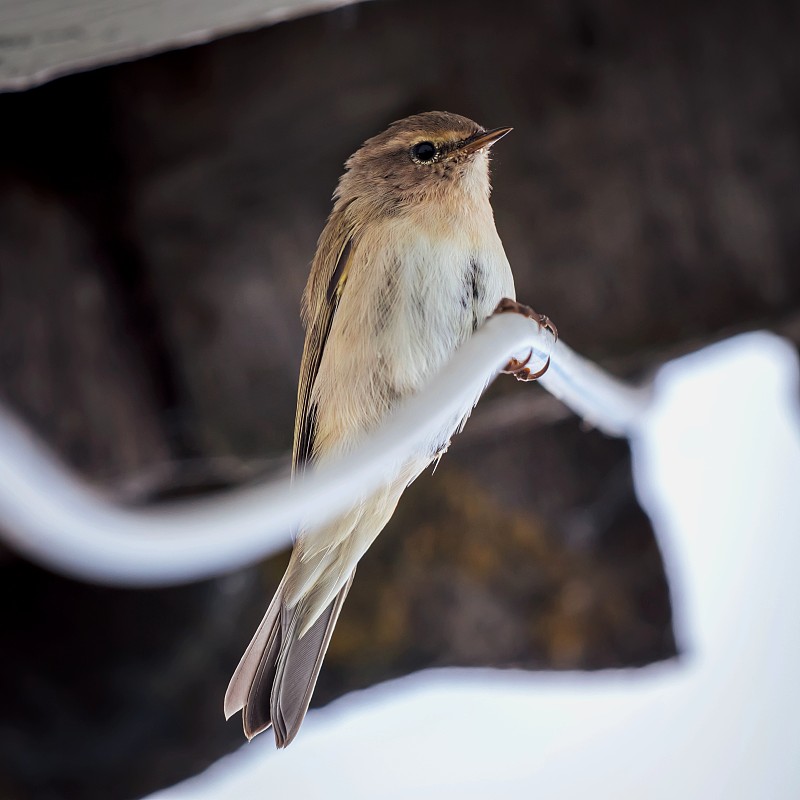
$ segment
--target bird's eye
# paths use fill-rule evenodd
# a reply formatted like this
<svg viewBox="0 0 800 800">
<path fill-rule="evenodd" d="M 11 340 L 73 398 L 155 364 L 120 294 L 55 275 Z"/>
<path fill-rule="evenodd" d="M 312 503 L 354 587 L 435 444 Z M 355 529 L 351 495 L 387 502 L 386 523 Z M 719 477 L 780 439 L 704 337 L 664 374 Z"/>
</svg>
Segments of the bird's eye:
<svg viewBox="0 0 800 800">
<path fill-rule="evenodd" d="M 435 158 L 437 154 L 437 149 L 434 144 L 428 141 L 424 141 L 416 144 L 411 148 L 411 156 L 412 160 L 418 163 L 431 163 Z"/>
</svg>

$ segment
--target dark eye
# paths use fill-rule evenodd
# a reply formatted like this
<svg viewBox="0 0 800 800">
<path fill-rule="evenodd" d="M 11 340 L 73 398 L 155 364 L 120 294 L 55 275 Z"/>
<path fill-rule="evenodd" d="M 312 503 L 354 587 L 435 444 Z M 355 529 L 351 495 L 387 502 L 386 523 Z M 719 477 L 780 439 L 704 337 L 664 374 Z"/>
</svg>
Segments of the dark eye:
<svg viewBox="0 0 800 800">
<path fill-rule="evenodd" d="M 424 141 L 416 144 L 411 148 L 411 156 L 413 160 L 419 163 L 429 163 L 433 161 L 437 154 L 437 150 L 434 144 L 428 141 Z"/>
</svg>

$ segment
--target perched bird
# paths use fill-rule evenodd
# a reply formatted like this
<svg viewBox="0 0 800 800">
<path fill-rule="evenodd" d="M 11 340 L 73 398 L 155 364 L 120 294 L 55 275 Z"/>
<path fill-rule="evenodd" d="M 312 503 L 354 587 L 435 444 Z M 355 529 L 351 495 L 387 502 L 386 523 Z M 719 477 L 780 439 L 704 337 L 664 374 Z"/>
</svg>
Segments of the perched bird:
<svg viewBox="0 0 800 800">
<path fill-rule="evenodd" d="M 500 309 L 535 313 L 515 303 L 513 275 L 496 229 L 490 201 L 489 150 L 510 128 L 487 130 L 467 118 L 446 112 L 428 112 L 402 119 L 368 141 L 349 159 L 334 195 L 334 207 L 319 240 L 302 303 L 306 337 L 300 372 L 293 455 L 294 470 L 339 457 L 386 417 L 405 398 L 419 389 L 504 300 Z M 245 735 L 250 738 L 272 725 L 278 748 L 291 743 L 305 716 L 327 647 L 361 557 L 389 520 L 404 489 L 447 449 L 451 436 L 462 428 L 478 397 L 471 398 L 445 428 L 401 467 L 392 481 L 319 530 L 299 530 L 285 575 L 264 617 L 232 677 L 224 702 L 226 718 L 242 709 Z M 536 378 L 523 363 L 511 361 L 507 369 L 522 379 Z"/>
</svg>

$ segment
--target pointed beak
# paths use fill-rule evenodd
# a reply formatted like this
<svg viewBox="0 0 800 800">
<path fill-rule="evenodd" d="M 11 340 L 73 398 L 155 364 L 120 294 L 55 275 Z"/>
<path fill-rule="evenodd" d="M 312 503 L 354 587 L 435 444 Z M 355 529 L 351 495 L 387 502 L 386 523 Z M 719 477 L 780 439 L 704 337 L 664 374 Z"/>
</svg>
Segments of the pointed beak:
<svg viewBox="0 0 800 800">
<path fill-rule="evenodd" d="M 457 148 L 456 152 L 466 154 L 470 154 L 492 145 L 514 129 L 510 127 L 501 127 L 490 130 L 477 133 L 467 139 Z"/>
</svg>

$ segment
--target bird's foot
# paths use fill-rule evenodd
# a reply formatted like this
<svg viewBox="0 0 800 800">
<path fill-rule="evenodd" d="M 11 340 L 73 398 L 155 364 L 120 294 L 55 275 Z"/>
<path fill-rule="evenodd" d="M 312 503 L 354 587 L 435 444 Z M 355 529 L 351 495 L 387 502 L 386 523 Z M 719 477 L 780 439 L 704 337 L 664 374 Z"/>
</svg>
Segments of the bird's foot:
<svg viewBox="0 0 800 800">
<path fill-rule="evenodd" d="M 550 359 L 549 355 L 543 367 L 537 371 L 532 373 L 527 365 L 533 353 L 532 349 L 527 357 L 522 361 L 512 358 L 508 363 L 501 371 L 502 373 L 514 375 L 518 381 L 532 381 L 536 380 L 546 373 L 550 364 Z"/>
<path fill-rule="evenodd" d="M 546 315 L 538 313 L 529 306 L 523 304 L 509 298 L 503 298 L 495 309 L 494 314 L 505 313 L 518 313 L 537 322 L 539 325 L 552 333 L 556 340 L 558 339 L 558 331 L 555 325 Z"/>
<path fill-rule="evenodd" d="M 509 298 L 503 298 L 495 309 L 494 313 L 517 313 L 533 320 L 541 327 L 551 332 L 556 340 L 558 339 L 558 331 L 556 327 L 548 317 L 535 311 L 530 307 Z M 527 357 L 521 361 L 513 357 L 500 372 L 514 375 L 519 381 L 533 381 L 545 374 L 550 364 L 550 355 L 541 369 L 532 373 L 527 365 L 533 354 L 532 349 Z"/>
</svg>

